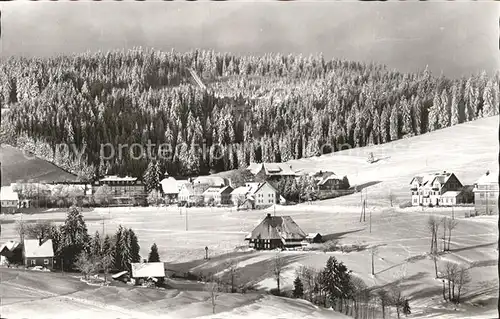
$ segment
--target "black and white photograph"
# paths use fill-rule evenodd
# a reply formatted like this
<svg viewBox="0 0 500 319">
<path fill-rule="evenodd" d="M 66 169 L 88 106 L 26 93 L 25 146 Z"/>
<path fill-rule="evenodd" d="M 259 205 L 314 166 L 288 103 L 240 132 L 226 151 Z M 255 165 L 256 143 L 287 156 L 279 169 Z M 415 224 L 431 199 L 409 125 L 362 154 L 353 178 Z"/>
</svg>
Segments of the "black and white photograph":
<svg viewBox="0 0 500 319">
<path fill-rule="evenodd" d="M 369 2 L 353 1 L 247 1 L 13 1 L 0 3 L 0 165 L 1 169 L 0 254 L 0 318 L 17 319 L 203 319 L 310 319 L 314 318 L 357 319 L 482 319 L 499 318 L 499 201 L 500 1 Z"/>
</svg>

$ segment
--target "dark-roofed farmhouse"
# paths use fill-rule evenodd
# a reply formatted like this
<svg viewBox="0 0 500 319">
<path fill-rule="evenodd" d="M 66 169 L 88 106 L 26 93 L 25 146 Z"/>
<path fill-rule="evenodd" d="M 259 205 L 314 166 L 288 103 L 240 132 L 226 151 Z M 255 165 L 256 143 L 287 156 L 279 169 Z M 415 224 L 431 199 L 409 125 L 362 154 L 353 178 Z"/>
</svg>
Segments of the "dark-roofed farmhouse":
<svg viewBox="0 0 500 319">
<path fill-rule="evenodd" d="M 249 241 L 250 246 L 258 250 L 270 250 L 278 248 L 293 248 L 302 246 L 302 242 L 306 239 L 307 235 L 293 220 L 290 216 L 271 216 L 271 214 L 267 214 L 266 218 L 244 239 Z"/>
</svg>

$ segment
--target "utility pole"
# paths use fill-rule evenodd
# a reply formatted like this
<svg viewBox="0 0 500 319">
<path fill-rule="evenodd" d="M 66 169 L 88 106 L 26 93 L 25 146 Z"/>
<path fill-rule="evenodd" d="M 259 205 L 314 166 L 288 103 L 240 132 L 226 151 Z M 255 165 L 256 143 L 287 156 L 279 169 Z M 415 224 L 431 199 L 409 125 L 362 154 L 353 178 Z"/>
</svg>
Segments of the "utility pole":
<svg viewBox="0 0 500 319">
<path fill-rule="evenodd" d="M 187 232 L 188 230 L 188 211 L 186 206 L 185 216 L 186 230 Z"/>
<path fill-rule="evenodd" d="M 370 210 L 369 218 L 370 228 L 370 234 L 372 230 L 372 211 Z"/>
<path fill-rule="evenodd" d="M 374 268 L 374 252 L 375 248 L 373 247 L 372 246 L 371 253 L 371 273 L 373 277 L 375 275 Z"/>
</svg>

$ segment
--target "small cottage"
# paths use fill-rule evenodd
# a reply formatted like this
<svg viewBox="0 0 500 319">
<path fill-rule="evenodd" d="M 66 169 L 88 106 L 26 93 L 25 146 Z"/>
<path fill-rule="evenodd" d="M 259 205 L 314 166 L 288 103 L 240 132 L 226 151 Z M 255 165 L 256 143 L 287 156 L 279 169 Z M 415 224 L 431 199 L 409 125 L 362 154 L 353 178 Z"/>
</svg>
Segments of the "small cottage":
<svg viewBox="0 0 500 319">
<path fill-rule="evenodd" d="M 42 266 L 48 269 L 52 269 L 54 261 L 53 262 L 54 257 L 53 244 L 51 239 L 44 240 L 38 239 L 26 239 L 24 241 L 23 250 L 24 248 L 23 255 L 26 267 Z"/>
<path fill-rule="evenodd" d="M 132 270 L 132 274 L 131 278 L 135 280 L 135 284 L 140 285 L 146 281 L 150 281 L 157 282 L 165 278 L 165 267 L 163 262 L 149 262 L 147 263 L 132 263 L 131 266 Z"/>
<path fill-rule="evenodd" d="M 226 186 L 221 188 L 213 187 L 208 188 L 203 194 L 205 204 L 222 205 L 230 205 L 231 203 L 231 193 L 233 190 L 230 186 Z"/>
<path fill-rule="evenodd" d="M 310 243 L 322 243 L 323 241 L 322 235 L 319 233 L 309 233 L 306 238 L 306 240 Z"/>
</svg>

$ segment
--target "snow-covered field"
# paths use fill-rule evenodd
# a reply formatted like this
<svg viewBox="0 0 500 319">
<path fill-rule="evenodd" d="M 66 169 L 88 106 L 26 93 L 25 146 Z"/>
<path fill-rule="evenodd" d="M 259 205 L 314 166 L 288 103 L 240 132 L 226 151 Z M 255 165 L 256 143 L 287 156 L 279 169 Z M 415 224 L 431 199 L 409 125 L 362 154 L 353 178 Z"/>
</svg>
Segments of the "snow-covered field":
<svg viewBox="0 0 500 319">
<path fill-rule="evenodd" d="M 472 184 L 487 170 L 498 168 L 498 116 L 456 126 L 420 136 L 379 146 L 361 148 L 315 158 L 290 162 L 294 169 L 315 170 L 331 170 L 340 175 L 347 175 L 352 185 L 373 184 L 362 191 L 367 201 L 366 222 L 359 222 L 361 193 L 319 202 L 289 206 L 276 206 L 275 213 L 281 215 L 290 215 L 306 233 L 316 232 L 337 237 L 341 244 L 379 245 L 375 265 L 375 277 L 370 274 L 371 258 L 369 250 L 347 253 L 299 252 L 283 252 L 295 257 L 284 272 L 284 287 L 291 287 L 297 266 L 305 265 L 322 268 L 330 255 L 334 255 L 370 286 L 379 286 L 392 283 L 404 277 L 404 293 L 410 298 L 414 316 L 425 318 L 437 317 L 444 318 L 478 316 L 482 318 L 492 317 L 498 295 L 497 261 L 498 216 L 463 217 L 471 208 L 455 208 L 452 213 L 460 221 L 452 236 L 451 251 L 441 256 L 440 265 L 449 260 L 462 263 L 469 267 L 473 279 L 463 295 L 464 304 L 456 310 L 443 306 L 441 300 L 441 282 L 434 279 L 432 261 L 426 256 L 430 243 L 430 235 L 426 228 L 428 215 L 452 216 L 451 208 L 398 208 L 399 204 L 409 201 L 409 182 L 415 174 L 445 170 L 456 174 L 463 184 Z M 274 209 L 249 211 L 238 211 L 227 208 L 122 208 L 100 209 L 84 213 L 90 232 L 102 231 L 104 222 L 105 232 L 114 232 L 119 224 L 133 228 L 139 237 L 142 256 L 147 256 L 151 244 L 156 243 L 163 261 L 175 263 L 204 258 L 206 245 L 211 256 L 233 251 L 235 247 L 245 245 L 244 237 L 268 213 L 274 213 Z M 272 259 L 275 253 L 267 252 L 258 254 L 238 262 L 242 271 L 253 267 L 253 271 L 259 271 L 256 284 L 262 288 L 275 288 L 269 268 L 257 266 Z M 275 298 L 270 297 L 226 313 L 227 317 L 236 318 L 249 314 L 245 307 L 263 315 L 283 314 L 283 307 L 272 307 Z M 15 239 L 14 223 L 8 221 L 21 217 L 3 216 L 2 239 Z M 50 212 L 44 214 L 23 216 L 24 219 L 45 219 L 62 221 L 66 214 L 59 212 Z M 292 307 L 284 317 L 306 317 L 304 313 Z M 369 165 L 366 159 L 371 151 L 380 161 Z M 389 193 L 394 195 L 394 208 L 389 205 Z M 213 266 L 210 261 L 194 270 Z"/>
</svg>

